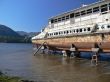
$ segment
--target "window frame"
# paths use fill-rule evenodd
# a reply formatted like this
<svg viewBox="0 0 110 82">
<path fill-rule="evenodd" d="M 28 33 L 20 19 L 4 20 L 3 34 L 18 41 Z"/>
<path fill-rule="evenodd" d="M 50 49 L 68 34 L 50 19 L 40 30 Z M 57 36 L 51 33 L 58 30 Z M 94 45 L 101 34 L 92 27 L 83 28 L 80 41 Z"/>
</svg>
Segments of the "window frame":
<svg viewBox="0 0 110 82">
<path fill-rule="evenodd" d="M 82 16 L 87 14 L 86 11 L 86 10 L 82 11 L 81 10 L 81 14 Z"/>
<path fill-rule="evenodd" d="M 93 13 L 93 10 L 92 9 L 88 9 L 86 10 L 87 14 L 89 14 Z"/>
<path fill-rule="evenodd" d="M 75 15 L 75 17 L 79 17 L 80 16 L 80 12 L 76 12 Z"/>
<path fill-rule="evenodd" d="M 100 7 L 98 6 L 93 8 L 93 13 L 98 12 L 100 11 Z"/>
<path fill-rule="evenodd" d="M 101 12 L 105 12 L 108 11 L 108 4 L 105 4 L 100 6 Z"/>
</svg>

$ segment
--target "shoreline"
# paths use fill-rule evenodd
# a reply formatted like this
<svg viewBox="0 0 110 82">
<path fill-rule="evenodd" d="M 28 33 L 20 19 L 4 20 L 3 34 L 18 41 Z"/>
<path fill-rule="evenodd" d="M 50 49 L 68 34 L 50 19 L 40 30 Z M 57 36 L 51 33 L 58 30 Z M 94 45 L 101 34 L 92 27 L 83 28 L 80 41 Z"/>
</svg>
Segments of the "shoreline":
<svg viewBox="0 0 110 82">
<path fill-rule="evenodd" d="M 25 80 L 19 77 L 11 76 L 5 74 L 0 71 L 0 82 L 35 82 L 37 81 Z"/>
</svg>

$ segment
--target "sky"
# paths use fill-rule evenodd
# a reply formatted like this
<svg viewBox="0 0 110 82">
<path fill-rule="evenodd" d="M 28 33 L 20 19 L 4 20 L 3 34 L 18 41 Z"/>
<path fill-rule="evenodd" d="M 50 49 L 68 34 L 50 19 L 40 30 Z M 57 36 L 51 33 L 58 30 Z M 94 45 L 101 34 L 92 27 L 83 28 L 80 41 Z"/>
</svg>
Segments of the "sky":
<svg viewBox="0 0 110 82">
<path fill-rule="evenodd" d="M 0 24 L 5 25 L 16 31 L 20 31 L 33 32 L 38 32 L 48 24 L 48 19 L 52 17 L 53 16 L 55 16 L 64 12 L 66 12 L 72 10 L 76 8 L 78 8 L 83 4 L 87 4 L 85 5 L 96 2 L 96 1 L 100 1 L 98 0 L 0 0 Z"/>
</svg>

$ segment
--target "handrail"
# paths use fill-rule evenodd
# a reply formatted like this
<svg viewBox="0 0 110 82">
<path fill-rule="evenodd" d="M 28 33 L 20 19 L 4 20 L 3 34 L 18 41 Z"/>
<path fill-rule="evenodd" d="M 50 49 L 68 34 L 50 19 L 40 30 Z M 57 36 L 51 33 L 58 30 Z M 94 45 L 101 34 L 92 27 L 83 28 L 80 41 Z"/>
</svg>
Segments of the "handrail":
<svg viewBox="0 0 110 82">
<path fill-rule="evenodd" d="M 42 47 L 42 45 L 43 47 L 46 42 L 44 42 L 36 51 L 34 54 L 34 57 Z"/>
</svg>

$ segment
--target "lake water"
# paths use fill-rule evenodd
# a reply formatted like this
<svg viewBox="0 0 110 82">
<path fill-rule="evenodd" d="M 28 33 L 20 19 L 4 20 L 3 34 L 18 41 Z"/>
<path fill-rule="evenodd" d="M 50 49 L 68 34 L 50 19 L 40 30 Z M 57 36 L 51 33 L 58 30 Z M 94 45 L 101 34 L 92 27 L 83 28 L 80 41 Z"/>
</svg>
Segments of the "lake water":
<svg viewBox="0 0 110 82">
<path fill-rule="evenodd" d="M 103 61 L 99 62 L 98 66 L 92 65 L 91 64 L 90 60 L 85 59 L 69 58 L 64 57 L 57 55 L 41 55 L 33 56 L 33 48 L 31 44 L 14 44 L 0 43 L 0 70 L 7 74 L 12 76 L 16 76 L 21 77 L 25 79 L 34 80 L 38 82 L 110 82 L 110 62 Z"/>
</svg>

